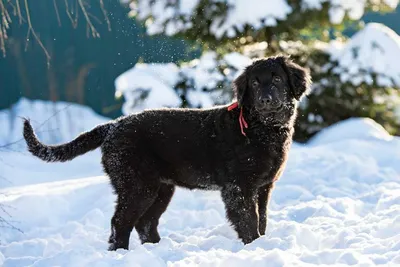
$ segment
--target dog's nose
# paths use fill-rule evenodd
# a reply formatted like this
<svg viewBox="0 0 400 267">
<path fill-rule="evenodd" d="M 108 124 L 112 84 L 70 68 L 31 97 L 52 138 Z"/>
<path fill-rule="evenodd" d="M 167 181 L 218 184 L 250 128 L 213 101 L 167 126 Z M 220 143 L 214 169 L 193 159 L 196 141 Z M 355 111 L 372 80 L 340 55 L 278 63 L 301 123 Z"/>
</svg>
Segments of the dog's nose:
<svg viewBox="0 0 400 267">
<path fill-rule="evenodd" d="M 268 95 L 262 99 L 261 102 L 265 105 L 270 105 L 272 102 L 272 96 L 270 95 Z"/>
</svg>

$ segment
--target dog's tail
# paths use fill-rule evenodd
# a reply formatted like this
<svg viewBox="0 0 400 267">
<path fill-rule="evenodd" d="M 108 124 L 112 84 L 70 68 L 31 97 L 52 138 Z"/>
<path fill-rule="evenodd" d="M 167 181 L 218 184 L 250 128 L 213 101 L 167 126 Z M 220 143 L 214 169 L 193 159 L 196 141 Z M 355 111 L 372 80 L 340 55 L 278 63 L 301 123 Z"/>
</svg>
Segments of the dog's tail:
<svg viewBox="0 0 400 267">
<path fill-rule="evenodd" d="M 108 134 L 113 124 L 112 122 L 100 125 L 87 132 L 82 133 L 72 141 L 68 143 L 57 145 L 52 146 L 41 143 L 36 136 L 32 127 L 29 121 L 25 119 L 23 131 L 23 135 L 28 147 L 28 149 L 32 154 L 41 159 L 48 162 L 63 162 L 71 160 L 78 156 L 82 155 L 90 151 L 95 149 L 101 145 Z"/>
</svg>

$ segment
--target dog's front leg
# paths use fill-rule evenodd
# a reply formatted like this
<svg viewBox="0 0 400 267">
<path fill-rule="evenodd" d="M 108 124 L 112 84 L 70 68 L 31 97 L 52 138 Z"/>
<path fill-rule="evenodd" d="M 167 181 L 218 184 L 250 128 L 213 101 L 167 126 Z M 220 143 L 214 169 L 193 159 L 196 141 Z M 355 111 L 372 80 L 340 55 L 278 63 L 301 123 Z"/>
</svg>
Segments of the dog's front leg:
<svg viewBox="0 0 400 267">
<path fill-rule="evenodd" d="M 221 194 L 223 200 L 225 204 L 226 212 L 228 218 L 231 223 L 238 234 L 239 238 L 246 244 L 251 242 L 261 236 L 258 228 L 259 220 L 256 202 L 257 198 L 257 192 L 249 192 L 249 190 L 245 190 L 240 187 L 232 184 L 227 186 L 222 189 Z"/>
<path fill-rule="evenodd" d="M 267 224 L 267 212 L 268 204 L 273 186 L 273 183 L 266 185 L 258 189 L 258 204 L 259 224 L 259 231 L 261 235 L 265 235 Z"/>
</svg>

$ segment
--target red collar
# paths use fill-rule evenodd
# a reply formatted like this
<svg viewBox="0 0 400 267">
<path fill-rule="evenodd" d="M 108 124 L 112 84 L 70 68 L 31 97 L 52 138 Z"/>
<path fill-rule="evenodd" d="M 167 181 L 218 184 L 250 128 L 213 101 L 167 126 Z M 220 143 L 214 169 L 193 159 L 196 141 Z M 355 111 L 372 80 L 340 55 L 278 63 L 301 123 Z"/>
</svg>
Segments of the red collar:
<svg viewBox="0 0 400 267">
<path fill-rule="evenodd" d="M 245 131 L 244 133 L 244 128 L 248 128 L 248 125 L 243 116 L 243 107 L 240 107 L 239 123 L 240 125 L 241 132 L 245 137 L 246 135 Z M 229 106 L 228 107 L 228 111 L 230 111 L 238 107 L 238 103 L 236 101 Z"/>
</svg>

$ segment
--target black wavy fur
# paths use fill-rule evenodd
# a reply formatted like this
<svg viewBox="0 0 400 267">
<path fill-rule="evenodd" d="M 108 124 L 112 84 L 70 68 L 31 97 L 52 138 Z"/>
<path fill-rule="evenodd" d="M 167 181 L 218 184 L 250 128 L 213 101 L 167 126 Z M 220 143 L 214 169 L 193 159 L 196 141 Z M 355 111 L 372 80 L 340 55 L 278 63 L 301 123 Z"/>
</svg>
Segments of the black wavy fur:
<svg viewBox="0 0 400 267">
<path fill-rule="evenodd" d="M 220 190 L 222 198 L 225 204 L 227 217 L 243 242 L 248 243 L 265 234 L 267 223 L 267 206 L 274 183 L 283 172 L 292 140 L 293 126 L 296 115 L 297 101 L 308 92 L 311 82 L 309 72 L 285 57 L 273 57 L 255 61 L 252 65 L 246 68 L 233 84 L 240 107 L 231 111 L 227 110 L 228 105 L 220 106 L 208 109 L 162 109 L 146 110 L 140 113 L 129 115 L 96 127 L 92 130 L 81 134 L 74 140 L 65 144 L 50 146 L 42 144 L 36 137 L 28 120 L 24 124 L 24 135 L 30 152 L 41 159 L 50 162 L 70 160 L 100 146 L 102 151 L 102 164 L 118 197 L 114 215 L 111 220 L 110 250 L 121 248 L 128 249 L 130 233 L 135 228 L 142 242 L 158 242 L 160 238 L 157 229 L 159 219 L 167 207 L 174 193 L 175 185 L 191 189 Z M 238 119 L 241 107 L 249 127 L 245 130 L 246 136 L 241 135 Z"/>
<path fill-rule="evenodd" d="M 80 134 L 77 138 L 70 142 L 65 144 L 52 146 L 45 145 L 38 140 L 28 119 L 24 119 L 24 124 L 23 135 L 28 147 L 28 149 L 32 154 L 41 159 L 48 162 L 63 162 L 71 160 L 78 156 L 82 155 L 88 152 L 97 148 L 102 144 L 110 129 L 112 124 L 108 124 L 100 125 L 96 127 L 90 131 Z"/>
</svg>

